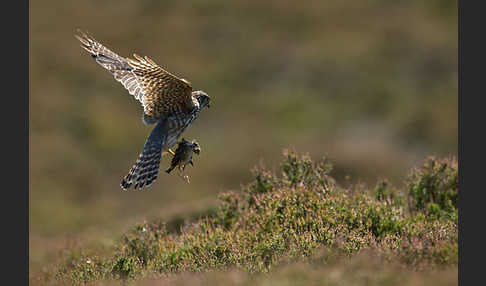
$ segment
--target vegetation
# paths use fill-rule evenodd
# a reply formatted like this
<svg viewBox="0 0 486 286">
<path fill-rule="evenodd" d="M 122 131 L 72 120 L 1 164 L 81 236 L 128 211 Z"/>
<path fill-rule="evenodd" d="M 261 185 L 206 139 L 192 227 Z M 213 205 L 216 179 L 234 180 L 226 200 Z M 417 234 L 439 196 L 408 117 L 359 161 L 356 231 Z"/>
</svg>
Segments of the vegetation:
<svg viewBox="0 0 486 286">
<path fill-rule="evenodd" d="M 325 265 L 345 261 L 362 253 L 376 264 L 405 266 L 406 271 L 440 269 L 447 267 L 457 267 L 458 255 L 457 199 L 458 191 L 457 162 L 453 159 L 442 159 L 428 158 L 422 167 L 412 169 L 405 190 L 396 189 L 383 180 L 372 190 L 360 184 L 349 188 L 340 187 L 330 175 L 332 168 L 326 159 L 314 164 L 308 155 L 299 156 L 294 152 L 287 151 L 278 173 L 271 172 L 262 167 L 253 170 L 254 181 L 237 192 L 225 192 L 220 194 L 218 207 L 195 220 L 181 224 L 179 228 L 168 230 L 166 222 L 160 219 L 135 225 L 119 242 L 113 254 L 105 256 L 85 255 L 74 257 L 57 268 L 56 279 L 76 284 L 99 281 L 109 282 L 119 279 L 133 282 L 145 277 L 160 278 L 179 273 L 218 271 L 242 271 L 246 273 L 266 273 L 275 269 L 282 271 L 282 265 L 304 263 L 325 269 Z M 308 273 L 310 280 L 317 278 L 316 274 Z"/>
</svg>

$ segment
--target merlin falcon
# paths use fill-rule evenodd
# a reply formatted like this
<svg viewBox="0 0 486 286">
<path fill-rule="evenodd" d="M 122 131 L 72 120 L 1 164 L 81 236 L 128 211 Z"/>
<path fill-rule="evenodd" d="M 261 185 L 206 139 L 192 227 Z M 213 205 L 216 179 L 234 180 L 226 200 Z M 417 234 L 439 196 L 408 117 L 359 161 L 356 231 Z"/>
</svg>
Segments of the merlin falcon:
<svg viewBox="0 0 486 286">
<path fill-rule="evenodd" d="M 81 42 L 81 47 L 85 49 L 99 65 L 111 72 L 116 80 L 122 84 L 143 106 L 142 122 L 147 125 L 156 124 L 146 141 L 142 151 L 136 162 L 123 179 L 120 185 L 122 189 L 127 190 L 133 185 L 135 190 L 150 186 L 158 176 L 161 157 L 164 153 L 175 154 L 171 149 L 177 142 L 181 135 L 198 116 L 202 109 L 210 106 L 210 97 L 203 91 L 193 91 L 191 83 L 170 73 L 146 56 L 133 55 L 134 59 L 121 57 L 107 48 L 87 33 L 77 30 L 76 38 Z"/>
</svg>

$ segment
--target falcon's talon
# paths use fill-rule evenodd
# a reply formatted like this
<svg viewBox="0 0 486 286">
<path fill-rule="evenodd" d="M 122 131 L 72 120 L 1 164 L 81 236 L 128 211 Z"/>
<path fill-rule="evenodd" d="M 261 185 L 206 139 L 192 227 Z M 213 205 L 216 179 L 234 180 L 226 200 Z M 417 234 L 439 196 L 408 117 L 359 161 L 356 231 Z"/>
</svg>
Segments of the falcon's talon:
<svg viewBox="0 0 486 286">
<path fill-rule="evenodd" d="M 135 183 L 135 189 L 149 186 L 157 178 L 159 169 L 162 150 L 167 150 L 175 159 L 177 152 L 173 152 L 170 148 L 176 144 L 180 136 L 198 116 L 204 107 L 209 107 L 210 98 L 204 91 L 193 91 L 191 83 L 170 73 L 157 64 L 153 60 L 146 56 L 133 55 L 134 59 L 121 57 L 100 43 L 91 36 L 78 29 L 76 37 L 81 43 L 81 47 L 89 53 L 98 64 L 112 73 L 115 79 L 123 85 L 142 105 L 144 109 L 143 122 L 148 125 L 157 123 L 150 134 L 136 163 L 122 181 L 122 189 L 128 189 Z"/>
<path fill-rule="evenodd" d="M 189 179 L 188 175 L 184 175 L 182 176 L 181 174 L 181 177 L 185 182 L 189 184 L 190 183 L 190 179 Z"/>
</svg>

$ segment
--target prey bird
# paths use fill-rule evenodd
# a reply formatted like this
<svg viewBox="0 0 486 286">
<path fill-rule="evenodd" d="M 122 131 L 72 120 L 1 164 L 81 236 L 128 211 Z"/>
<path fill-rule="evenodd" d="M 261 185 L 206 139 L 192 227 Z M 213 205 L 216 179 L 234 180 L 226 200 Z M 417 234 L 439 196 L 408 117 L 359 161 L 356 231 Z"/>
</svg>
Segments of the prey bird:
<svg viewBox="0 0 486 286">
<path fill-rule="evenodd" d="M 146 141 L 142 151 L 136 162 L 123 179 L 120 185 L 125 191 L 133 185 L 135 190 L 150 186 L 156 179 L 158 175 L 161 157 L 165 153 L 175 154 L 171 149 L 177 142 L 180 136 L 198 116 L 202 109 L 210 106 L 210 97 L 203 91 L 193 91 L 191 83 L 170 73 L 146 56 L 133 55 L 134 59 L 122 57 L 110 50 L 91 36 L 78 29 L 76 37 L 81 43 L 81 47 L 86 50 L 99 65 L 111 72 L 115 79 L 119 82 L 140 102 L 143 107 L 142 122 L 147 125 L 156 124 Z"/>
<path fill-rule="evenodd" d="M 179 142 L 178 146 L 172 159 L 170 167 L 165 171 L 170 174 L 170 173 L 174 168 L 178 167 L 179 175 L 189 184 L 189 177 L 183 173 L 187 164 L 194 166 L 192 158 L 193 153 L 200 154 L 200 147 L 198 143 L 194 140 L 190 142 L 182 138 L 181 142 Z"/>
</svg>

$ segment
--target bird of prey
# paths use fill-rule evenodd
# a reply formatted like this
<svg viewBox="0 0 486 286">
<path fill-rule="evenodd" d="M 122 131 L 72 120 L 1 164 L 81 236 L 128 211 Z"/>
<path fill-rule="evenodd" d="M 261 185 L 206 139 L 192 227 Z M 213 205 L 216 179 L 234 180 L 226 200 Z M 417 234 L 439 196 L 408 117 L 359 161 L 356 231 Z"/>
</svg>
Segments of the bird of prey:
<svg viewBox="0 0 486 286">
<path fill-rule="evenodd" d="M 198 143 L 194 140 L 190 142 L 182 138 L 181 142 L 179 142 L 178 146 L 172 159 L 170 167 L 165 171 L 170 174 L 170 173 L 174 168 L 178 167 L 179 175 L 189 184 L 189 177 L 186 175 L 184 173 L 185 168 L 188 163 L 194 166 L 193 164 L 192 157 L 193 153 L 200 154 L 200 147 Z"/>
<path fill-rule="evenodd" d="M 123 179 L 120 185 L 122 189 L 127 190 L 133 185 L 135 190 L 150 186 L 156 179 L 158 175 L 161 157 L 165 153 L 175 154 L 171 149 L 177 142 L 180 136 L 198 116 L 202 109 L 210 106 L 210 97 L 203 91 L 193 91 L 191 83 L 170 73 L 146 56 L 133 55 L 134 59 L 122 57 L 110 50 L 91 36 L 78 29 L 75 36 L 81 43 L 81 47 L 91 54 L 92 58 L 100 65 L 112 73 L 115 79 L 123 85 L 143 106 L 143 112 L 142 121 L 147 125 L 156 124 L 146 141 L 143 148 L 136 162 Z"/>
</svg>

